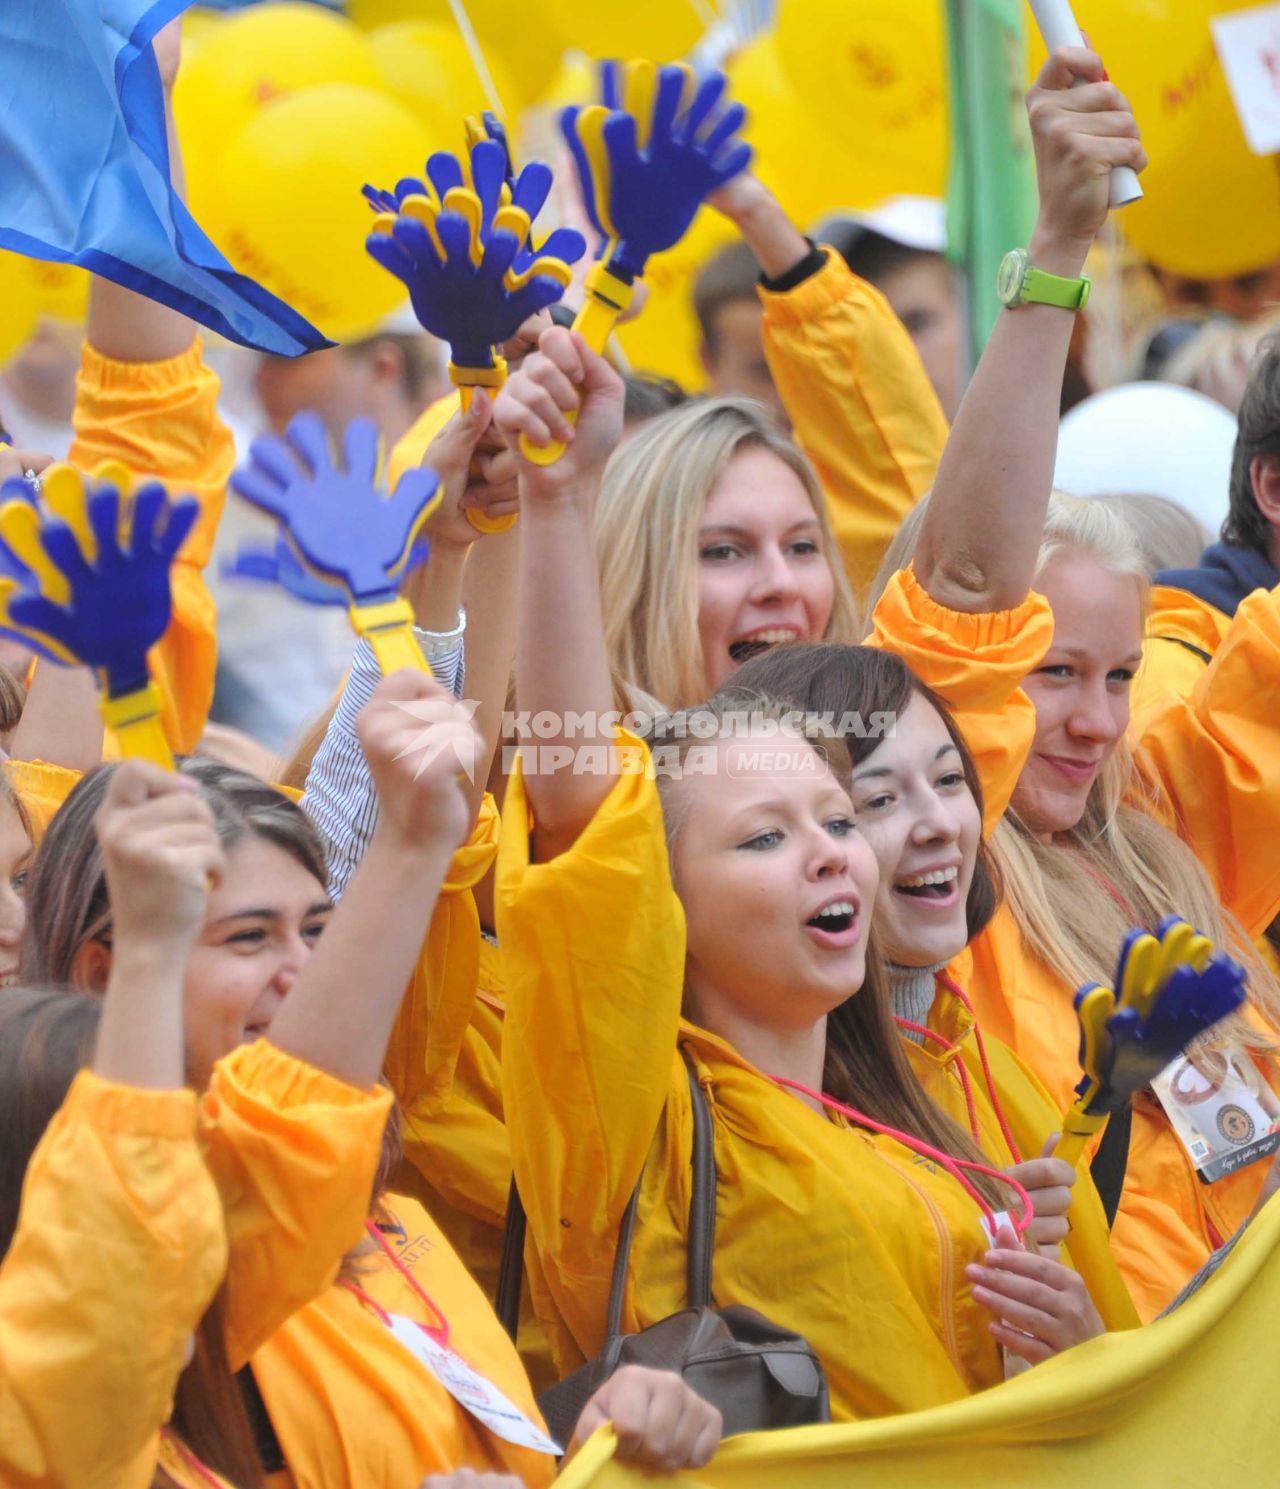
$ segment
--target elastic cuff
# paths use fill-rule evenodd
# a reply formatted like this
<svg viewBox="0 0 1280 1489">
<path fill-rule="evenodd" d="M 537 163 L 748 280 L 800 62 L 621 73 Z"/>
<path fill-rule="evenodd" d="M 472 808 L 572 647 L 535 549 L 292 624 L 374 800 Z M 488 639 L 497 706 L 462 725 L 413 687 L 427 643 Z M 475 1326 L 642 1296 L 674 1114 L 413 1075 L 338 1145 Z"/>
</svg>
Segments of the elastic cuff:
<svg viewBox="0 0 1280 1489">
<path fill-rule="evenodd" d="M 826 263 L 829 250 L 814 244 L 813 240 L 805 238 L 810 247 L 807 255 L 781 275 L 771 278 L 762 274 L 760 278 L 760 283 L 764 290 L 770 293 L 779 294 L 790 292 L 820 271 Z"/>
<path fill-rule="evenodd" d="M 98 393 L 109 394 L 120 391 L 133 392 L 143 383 L 149 390 L 160 391 L 166 388 L 184 388 L 205 370 L 203 358 L 204 348 L 201 338 L 197 336 L 191 346 L 174 357 L 155 362 L 126 362 L 108 358 L 94 348 L 87 340 L 83 343 L 80 378 L 87 387 Z"/>
<path fill-rule="evenodd" d="M 265 1105 L 277 1110 L 319 1106 L 356 1107 L 372 1101 L 389 1100 L 388 1093 L 379 1086 L 363 1090 L 319 1069 L 260 1038 L 251 1045 L 241 1046 L 216 1063 L 206 1102 L 218 1092 L 236 1104 Z"/>
<path fill-rule="evenodd" d="M 1049 613 L 1047 601 L 1034 590 L 1017 606 L 1006 610 L 974 613 L 952 610 L 933 599 L 918 579 L 912 566 L 894 576 L 880 604 L 887 600 L 894 585 L 898 584 L 907 609 L 917 623 L 940 633 L 965 651 L 979 651 L 988 647 L 1004 648 L 1016 638 L 1023 637 L 1034 620 Z"/>
</svg>

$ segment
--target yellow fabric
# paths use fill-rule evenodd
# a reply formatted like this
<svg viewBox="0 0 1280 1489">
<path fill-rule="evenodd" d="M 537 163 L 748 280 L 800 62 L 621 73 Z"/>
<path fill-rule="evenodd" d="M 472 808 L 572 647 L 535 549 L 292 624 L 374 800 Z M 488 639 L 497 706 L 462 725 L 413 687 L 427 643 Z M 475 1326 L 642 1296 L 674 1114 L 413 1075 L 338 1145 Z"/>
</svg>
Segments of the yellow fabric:
<svg viewBox="0 0 1280 1489">
<path fill-rule="evenodd" d="M 174 495 L 190 493 L 200 501 L 201 515 L 172 569 L 173 614 L 166 634 L 150 653 L 149 662 L 165 699 L 162 721 L 171 746 L 178 754 L 192 751 L 203 733 L 212 698 L 216 660 L 216 613 L 202 573 L 209 560 L 235 458 L 232 436 L 218 414 L 219 378 L 204 364 L 202 343 L 197 339 L 187 351 L 169 360 L 152 363 L 124 363 L 105 358 L 86 343 L 78 381 L 74 417 L 75 437 L 68 458 L 86 471 L 107 459 L 122 462 L 137 479 L 160 479 Z M 108 747 L 109 758 L 119 752 Z"/>
<path fill-rule="evenodd" d="M 387 485 L 393 491 L 404 472 L 420 465 L 431 442 L 460 406 L 459 394 L 455 391 L 438 400 L 426 409 L 392 449 L 387 466 Z"/>
<path fill-rule="evenodd" d="M 1187 697 L 1208 663 L 1185 643 L 1212 657 L 1229 629 L 1231 617 L 1185 590 L 1156 585 L 1150 593 L 1147 636 L 1142 662 L 1131 688 L 1131 715 L 1139 734 L 1144 718 L 1169 695 Z"/>
<path fill-rule="evenodd" d="M 775 293 L 762 288 L 765 354 L 776 386 L 793 423 L 795 437 L 818 471 L 847 575 L 861 604 L 902 519 L 930 487 L 948 434 L 944 415 L 908 333 L 877 289 L 853 275 L 838 252 L 828 248 L 825 266 L 793 289 Z"/>
<path fill-rule="evenodd" d="M 0 1481 L 14 1489 L 147 1489 L 152 1484 L 161 1426 L 169 1417 L 186 1346 L 217 1287 L 228 1258 L 221 1206 L 196 1144 L 196 1099 L 188 1092 L 157 1092 L 114 1086 L 82 1071 L 27 1167 L 18 1231 L 0 1269 Z"/>
<path fill-rule="evenodd" d="M 1244 601 L 1219 656 L 1198 681 L 1190 699 L 1167 698 L 1143 729 L 1138 762 L 1161 793 L 1168 822 L 1200 856 L 1225 903 L 1254 934 L 1280 909 L 1280 860 L 1271 847 L 1280 828 L 1280 778 L 1274 770 L 1276 720 L 1269 693 L 1256 679 L 1274 675 L 1280 659 L 1280 614 L 1271 595 L 1262 592 Z M 1033 669 L 1049 644 L 1047 634 L 1033 632 L 1032 618 L 1049 616 L 1043 600 L 1035 596 L 1022 611 L 1026 624 L 1008 627 L 1003 667 L 965 639 L 1009 619 L 956 614 L 934 604 L 909 574 L 897 576 L 876 612 L 876 640 L 903 655 L 918 676 L 949 702 L 967 739 L 972 739 L 986 795 L 987 818 L 1011 796 L 1034 733 L 1034 708 L 1013 677 Z M 1205 1186 L 1197 1179 L 1191 1159 L 1154 1099 L 1135 1100 L 1128 1168 L 1111 1246 L 1140 1315 L 1146 1321 L 1163 1309 L 1219 1242 L 1237 1230 L 1256 1202 L 1266 1165 L 1255 1165 Z M 1061 1111 L 1069 1106 L 1078 1077 L 1078 1028 L 1069 987 L 1025 946 L 1010 911 L 1002 906 L 985 932 L 948 969 L 972 1000 L 985 1031 L 1010 1045 L 1038 1076 Z M 979 692 L 994 682 L 1011 689 L 1002 713 L 993 687 L 977 717 L 967 708 Z"/>
<path fill-rule="evenodd" d="M 453 859 L 387 1052 L 385 1071 L 400 1104 L 404 1158 L 396 1188 L 424 1204 L 487 1297 L 495 1298 L 511 1175 L 511 1162 L 502 1106 L 501 1047 L 504 1010 L 499 950 L 483 939 L 471 889 L 490 870 L 497 853 L 500 818 L 492 797 L 486 794 L 473 834 Z M 521 1356 L 538 1391 L 556 1381 L 545 1333 L 534 1312 L 529 1286 L 522 1289 L 519 1341 Z"/>
<path fill-rule="evenodd" d="M 977 1020 L 961 1000 L 939 980 L 927 1027 L 946 1040 L 950 1048 L 936 1042 L 903 1042 L 909 1061 L 929 1096 L 969 1133 L 994 1165 L 1001 1167 L 1038 1156 L 1046 1139 L 1061 1128 L 1061 1113 L 1041 1083 L 1019 1057 L 998 1039 L 983 1035 L 992 1086 L 1017 1150 L 1007 1144 L 987 1082 L 975 1033 Z M 1073 1195 L 1070 1236 L 1061 1248 L 1061 1259 L 1080 1273 L 1108 1329 L 1136 1328 L 1139 1318 L 1111 1253 L 1105 1213 L 1087 1168 L 1079 1174 Z M 974 1132 L 959 1067 L 967 1074 L 978 1127 Z"/>
<path fill-rule="evenodd" d="M 653 780 L 624 774 L 572 849 L 544 865 L 528 862 L 527 802 L 518 774 L 509 785 L 498 871 L 498 927 L 509 982 L 503 1074 L 509 1139 L 534 1243 L 558 1317 L 551 1341 L 559 1361 L 599 1350 L 619 1221 L 642 1170 L 641 1200 L 623 1323 L 628 1330 L 646 1327 L 686 1305 L 686 1229 L 690 1182 L 691 1100 L 678 1042 L 692 1053 L 713 1114 L 719 1184 L 714 1284 L 717 1303 L 750 1306 L 807 1338 L 825 1362 L 836 1420 L 883 1415 L 956 1399 L 1003 1377 L 985 1313 L 974 1302 L 962 1268 L 987 1248 L 977 1207 L 951 1178 L 920 1162 L 898 1142 L 835 1124 L 771 1081 L 722 1040 L 680 1019 L 686 935 L 682 909 L 671 885 L 660 805 Z"/>
<path fill-rule="evenodd" d="M 1280 1448 L 1280 1432 L 1256 1372 L 1274 1349 L 1273 1321 L 1280 1306 L 1280 1204 L 1272 1200 L 1207 1286 L 1173 1314 L 1143 1330 L 1102 1336 L 973 1399 L 918 1414 L 874 1422 L 740 1436 L 724 1443 L 710 1467 L 665 1479 L 666 1489 L 806 1489 L 972 1489 L 1032 1485 L 1039 1489 L 1126 1485 L 1139 1489 L 1269 1483 Z M 561 1489 L 652 1489 L 648 1476 L 607 1460 L 607 1434 L 591 1442 L 561 1476 Z"/>
<path fill-rule="evenodd" d="M 201 1101 L 201 1134 L 207 1161 L 224 1203 L 230 1251 L 224 1305 L 228 1358 L 237 1370 L 273 1332 L 324 1291 L 334 1279 L 343 1254 L 361 1239 L 392 1099 L 385 1089 L 362 1092 L 284 1053 L 263 1039 L 220 1059 Z"/>
<path fill-rule="evenodd" d="M 289 1321 L 254 1357 L 254 1370 L 298 1489 L 398 1489 L 419 1484 L 424 1475 L 465 1467 L 516 1474 L 529 1489 L 540 1489 L 554 1477 L 554 1459 L 504 1442 L 485 1430 L 391 1335 L 383 1322 L 347 1288 L 337 1285 Z M 450 1346 L 535 1421 L 541 1422 L 526 1374 L 490 1306 L 439 1228 L 414 1200 L 390 1195 L 386 1205 L 395 1223 L 385 1234 L 397 1257 L 448 1320 Z M 385 1310 L 434 1326 L 439 1320 L 381 1251 L 371 1250 L 356 1262 L 356 1283 Z"/>
<path fill-rule="evenodd" d="M 81 772 L 44 762 L 10 759 L 4 762 L 5 778 L 19 800 L 26 814 L 34 843 L 38 844 L 54 815 L 81 778 Z"/>
<path fill-rule="evenodd" d="M 969 614 L 947 610 L 931 599 L 910 568 L 893 575 L 872 616 L 872 632 L 865 644 L 890 649 L 902 657 L 914 674 L 945 699 L 975 761 L 984 791 L 984 831 L 988 833 L 1003 816 L 1035 733 L 1035 708 L 1019 684 L 1044 656 L 1052 642 L 1053 620 L 1047 601 L 1033 593 L 1015 610 L 988 614 Z"/>
<path fill-rule="evenodd" d="M 515 1472 L 533 1489 L 551 1479 L 551 1461 L 491 1438 L 388 1333 L 384 1324 L 335 1279 L 340 1258 L 358 1244 L 367 1245 L 365 1223 L 391 1097 L 385 1089 L 360 1092 L 259 1041 L 220 1061 L 201 1107 L 207 1158 L 225 1205 L 231 1250 L 225 1303 L 229 1355 L 234 1369 L 248 1357 L 297 1489 L 402 1489 L 430 1474 L 465 1466 Z M 438 1227 L 413 1200 L 389 1195 L 384 1204 L 399 1228 L 387 1234 L 400 1260 L 449 1316 L 452 1347 L 531 1415 L 536 1412 L 527 1378 L 493 1311 Z M 356 1282 L 382 1306 L 424 1323 L 436 1321 L 383 1253 L 371 1247 L 353 1263 Z"/>
</svg>

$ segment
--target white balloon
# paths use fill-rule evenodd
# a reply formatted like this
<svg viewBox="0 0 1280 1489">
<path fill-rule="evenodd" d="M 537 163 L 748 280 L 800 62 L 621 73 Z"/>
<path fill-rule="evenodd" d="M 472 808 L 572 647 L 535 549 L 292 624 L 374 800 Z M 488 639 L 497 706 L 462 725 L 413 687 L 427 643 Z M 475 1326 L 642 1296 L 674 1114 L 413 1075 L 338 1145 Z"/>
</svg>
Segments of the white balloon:
<svg viewBox="0 0 1280 1489">
<path fill-rule="evenodd" d="M 1071 410 L 1061 422 L 1054 482 L 1058 489 L 1080 497 L 1131 494 L 1156 494 L 1177 503 L 1215 536 L 1227 512 L 1229 482 L 1237 423 L 1220 404 L 1200 393 L 1171 384 L 1138 381 L 1095 394 Z"/>
</svg>

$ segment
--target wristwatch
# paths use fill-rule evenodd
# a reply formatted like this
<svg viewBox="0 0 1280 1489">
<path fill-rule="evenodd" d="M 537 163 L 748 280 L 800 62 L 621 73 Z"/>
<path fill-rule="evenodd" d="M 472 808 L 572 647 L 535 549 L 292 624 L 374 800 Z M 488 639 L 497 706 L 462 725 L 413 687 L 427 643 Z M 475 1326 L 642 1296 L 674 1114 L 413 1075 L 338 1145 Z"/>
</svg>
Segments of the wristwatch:
<svg viewBox="0 0 1280 1489">
<path fill-rule="evenodd" d="M 997 294 L 1005 308 L 1014 309 L 1029 303 L 1043 304 L 1074 311 L 1082 310 L 1089 300 L 1091 281 L 1087 276 L 1067 278 L 1051 274 L 1036 267 L 1025 249 L 1013 249 L 1005 256 L 1000 265 L 997 277 Z"/>
</svg>

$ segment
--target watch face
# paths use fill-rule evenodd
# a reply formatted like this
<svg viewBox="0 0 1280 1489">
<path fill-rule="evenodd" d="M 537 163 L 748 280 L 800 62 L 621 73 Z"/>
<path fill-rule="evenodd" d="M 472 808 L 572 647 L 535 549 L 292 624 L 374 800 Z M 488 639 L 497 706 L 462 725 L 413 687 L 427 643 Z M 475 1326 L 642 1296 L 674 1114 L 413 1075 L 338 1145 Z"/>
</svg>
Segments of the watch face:
<svg viewBox="0 0 1280 1489">
<path fill-rule="evenodd" d="M 1013 250 L 1005 256 L 1000 265 L 997 278 L 997 294 L 1004 306 L 1013 306 L 1019 304 L 1026 266 L 1026 255 L 1018 250 Z"/>
</svg>

